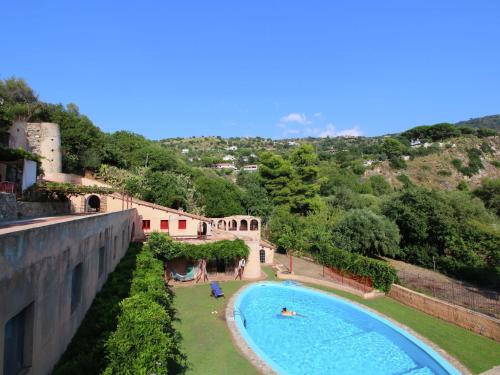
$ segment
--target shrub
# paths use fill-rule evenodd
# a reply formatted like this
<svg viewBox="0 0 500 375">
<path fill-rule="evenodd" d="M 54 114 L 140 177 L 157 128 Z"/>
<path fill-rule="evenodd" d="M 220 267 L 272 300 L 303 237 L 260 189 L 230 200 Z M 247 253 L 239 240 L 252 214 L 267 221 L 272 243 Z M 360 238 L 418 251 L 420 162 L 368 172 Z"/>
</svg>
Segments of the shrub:
<svg viewBox="0 0 500 375">
<path fill-rule="evenodd" d="M 452 172 L 448 170 L 441 170 L 437 171 L 437 173 L 439 176 L 451 176 L 452 174 Z"/>
<path fill-rule="evenodd" d="M 407 166 L 406 162 L 400 157 L 394 157 L 396 156 L 389 158 L 390 162 L 390 166 L 394 169 L 405 169 Z"/>
<path fill-rule="evenodd" d="M 175 319 L 175 312 L 171 305 L 172 297 L 168 292 L 163 280 L 163 262 L 157 259 L 147 244 L 137 259 L 137 267 L 133 277 L 131 288 L 131 296 L 120 303 L 121 310 L 116 331 L 107 339 L 106 346 L 108 365 L 104 374 L 153 374 L 183 373 L 187 367 L 186 357 L 180 349 L 181 337 L 172 324 Z"/>
<path fill-rule="evenodd" d="M 322 250 L 316 257 L 318 262 L 328 267 L 334 267 L 361 276 L 367 277 L 371 279 L 374 287 L 385 292 L 389 291 L 392 284 L 398 280 L 396 272 L 394 268 L 384 261 L 372 259 L 361 255 L 331 247 L 329 247 Z"/>
</svg>

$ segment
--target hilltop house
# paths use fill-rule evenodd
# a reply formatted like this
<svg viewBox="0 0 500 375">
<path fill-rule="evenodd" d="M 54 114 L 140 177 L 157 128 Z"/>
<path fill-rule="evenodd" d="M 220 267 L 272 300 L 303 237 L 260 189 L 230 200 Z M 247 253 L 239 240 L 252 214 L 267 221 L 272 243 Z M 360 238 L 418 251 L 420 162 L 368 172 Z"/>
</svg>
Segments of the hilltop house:
<svg viewBox="0 0 500 375">
<path fill-rule="evenodd" d="M 237 159 L 232 155 L 226 155 L 223 157 L 223 161 L 234 161 Z"/>
<path fill-rule="evenodd" d="M 189 153 L 189 149 L 185 148 L 181 150 L 181 153 L 184 154 L 188 154 Z"/>
<path fill-rule="evenodd" d="M 238 149 L 238 147 L 233 145 L 234 146 L 230 146 L 225 149 L 228 151 L 237 151 Z"/>
<path fill-rule="evenodd" d="M 220 169 L 218 170 L 227 169 L 237 170 L 236 166 L 234 164 L 230 163 L 219 163 L 214 165 L 215 169 Z"/>
<path fill-rule="evenodd" d="M 247 165 L 243 166 L 242 170 L 248 172 L 256 172 L 258 170 L 258 166 L 256 165 Z"/>
</svg>

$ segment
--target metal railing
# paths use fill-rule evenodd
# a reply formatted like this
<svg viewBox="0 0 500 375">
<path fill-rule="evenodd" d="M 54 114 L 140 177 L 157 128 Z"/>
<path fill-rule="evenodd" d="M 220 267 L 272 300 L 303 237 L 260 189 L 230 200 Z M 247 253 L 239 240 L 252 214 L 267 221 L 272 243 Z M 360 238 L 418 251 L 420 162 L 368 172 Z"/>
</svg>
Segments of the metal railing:
<svg viewBox="0 0 500 375">
<path fill-rule="evenodd" d="M 0 182 L 0 192 L 10 193 L 19 194 L 20 191 L 19 186 L 17 183 L 4 181 L 5 182 Z"/>
<path fill-rule="evenodd" d="M 366 293 L 373 291 L 373 286 L 371 278 L 366 277 L 353 274 L 347 271 L 343 271 L 332 267 L 323 266 L 323 276 L 332 279 L 341 285 L 345 285 L 355 289 L 360 290 Z"/>
</svg>

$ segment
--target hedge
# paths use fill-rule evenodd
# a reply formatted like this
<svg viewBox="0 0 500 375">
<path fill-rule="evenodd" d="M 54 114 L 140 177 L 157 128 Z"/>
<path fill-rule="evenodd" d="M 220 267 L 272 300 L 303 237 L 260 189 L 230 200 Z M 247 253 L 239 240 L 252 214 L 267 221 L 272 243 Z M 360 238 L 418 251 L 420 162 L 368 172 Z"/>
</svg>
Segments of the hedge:
<svg viewBox="0 0 500 375">
<path fill-rule="evenodd" d="M 109 276 L 101 291 L 97 294 L 80 326 L 67 349 L 53 371 L 53 375 L 68 374 L 77 374 L 94 375 L 101 374 L 107 366 L 105 355 L 105 344 L 107 339 L 116 328 L 120 311 L 119 301 L 129 296 L 133 271 L 136 266 L 136 257 L 142 245 L 138 244 L 131 244 L 127 252 L 115 269 Z"/>
<path fill-rule="evenodd" d="M 145 245 L 137 260 L 137 267 L 134 273 L 131 289 L 131 296 L 120 303 L 121 313 L 118 319 L 117 329 L 109 338 L 106 343 L 107 358 L 109 362 L 104 374 L 154 374 L 183 373 L 187 367 L 186 357 L 180 350 L 181 337 L 172 324 L 175 318 L 174 310 L 172 306 L 172 296 L 167 289 L 163 280 L 163 263 L 155 257 L 149 246 Z"/>
<path fill-rule="evenodd" d="M 374 288 L 387 292 L 390 290 L 392 284 L 398 281 L 396 270 L 389 264 L 383 261 L 370 258 L 333 247 L 332 248 L 324 249 L 319 253 L 316 256 L 318 262 L 328 267 L 334 267 L 341 270 L 350 272 L 356 275 L 371 278 Z"/>
<path fill-rule="evenodd" d="M 243 240 L 225 240 L 197 245 L 173 241 L 168 235 L 154 231 L 150 236 L 148 243 L 152 251 L 157 257 L 167 261 L 170 260 L 183 257 L 191 259 L 204 259 L 208 260 L 221 259 L 226 259 L 230 260 L 235 258 L 248 257 L 249 253 L 249 249 Z"/>
</svg>

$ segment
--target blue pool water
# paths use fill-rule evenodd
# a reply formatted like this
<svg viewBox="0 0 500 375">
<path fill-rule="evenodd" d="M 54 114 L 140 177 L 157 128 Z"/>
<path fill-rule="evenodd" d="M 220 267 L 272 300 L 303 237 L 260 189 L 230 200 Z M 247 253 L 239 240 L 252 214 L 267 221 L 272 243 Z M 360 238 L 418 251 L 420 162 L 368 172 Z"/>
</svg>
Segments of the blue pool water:
<svg viewBox="0 0 500 375">
<path fill-rule="evenodd" d="M 235 319 L 238 327 L 244 338 L 256 353 L 280 374 L 399 374 L 425 375 L 430 374 L 458 374 L 460 373 L 428 346 L 407 332 L 378 316 L 353 304 L 326 294 L 296 285 L 263 282 L 254 284 L 243 291 L 238 297 L 235 304 Z M 282 307 L 298 312 L 306 317 L 282 317 L 279 313 Z"/>
</svg>

